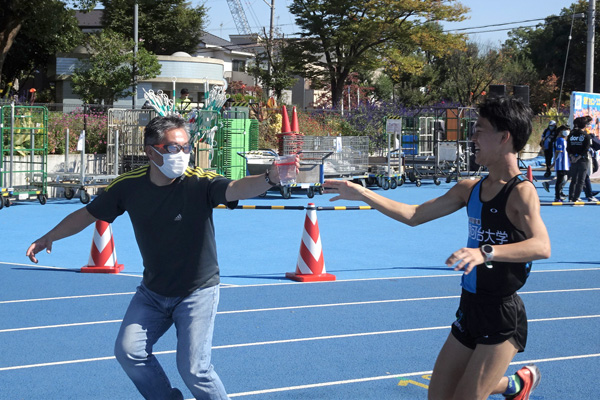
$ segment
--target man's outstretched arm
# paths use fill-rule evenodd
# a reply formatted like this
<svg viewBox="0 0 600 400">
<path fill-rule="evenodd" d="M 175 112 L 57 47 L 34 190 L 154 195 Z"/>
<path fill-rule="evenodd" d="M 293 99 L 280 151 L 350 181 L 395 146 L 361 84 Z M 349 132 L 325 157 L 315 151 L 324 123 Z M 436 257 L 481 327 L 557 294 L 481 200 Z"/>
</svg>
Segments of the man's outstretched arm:
<svg viewBox="0 0 600 400">
<path fill-rule="evenodd" d="M 47 253 L 51 252 L 53 242 L 73 235 L 80 232 L 96 220 L 87 210 L 86 207 L 84 207 L 70 214 L 51 230 L 43 236 L 32 243 L 26 251 L 26 255 L 32 262 L 37 263 L 38 261 L 35 255 L 46 248 Z"/>
</svg>

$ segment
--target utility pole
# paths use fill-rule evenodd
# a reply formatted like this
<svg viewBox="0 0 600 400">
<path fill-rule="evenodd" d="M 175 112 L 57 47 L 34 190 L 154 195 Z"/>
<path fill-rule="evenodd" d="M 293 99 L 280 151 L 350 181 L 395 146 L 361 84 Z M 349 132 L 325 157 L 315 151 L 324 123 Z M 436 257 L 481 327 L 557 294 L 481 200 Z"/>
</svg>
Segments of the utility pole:
<svg viewBox="0 0 600 400">
<path fill-rule="evenodd" d="M 137 68 L 136 61 L 138 50 L 138 5 L 137 0 L 134 5 L 134 36 L 133 63 L 132 67 L 133 80 L 132 78 L 133 84 L 132 107 L 132 109 L 136 109 L 137 104 Z"/>
<path fill-rule="evenodd" d="M 589 0 L 588 19 L 587 45 L 586 68 L 586 76 L 585 91 L 593 94 L 594 88 L 594 53 L 595 31 L 595 22 L 596 0 Z"/>
<path fill-rule="evenodd" d="M 273 55 L 273 48 L 274 26 L 275 0 L 271 0 L 270 11 L 270 25 L 268 41 L 267 46 L 267 63 L 268 73 L 271 78 L 270 80 L 272 85 L 272 79 L 271 75 L 272 71 L 272 62 L 271 62 Z M 270 94 L 270 88 L 267 88 L 267 98 Z"/>
</svg>

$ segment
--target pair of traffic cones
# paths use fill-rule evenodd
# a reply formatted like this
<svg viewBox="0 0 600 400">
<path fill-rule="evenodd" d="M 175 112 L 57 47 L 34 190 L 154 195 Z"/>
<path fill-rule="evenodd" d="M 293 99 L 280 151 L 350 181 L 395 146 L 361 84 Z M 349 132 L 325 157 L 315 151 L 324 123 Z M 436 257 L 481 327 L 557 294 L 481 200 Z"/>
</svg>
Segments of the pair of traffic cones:
<svg viewBox="0 0 600 400">
<path fill-rule="evenodd" d="M 278 140 L 278 154 L 282 155 L 287 154 L 295 154 L 299 152 L 301 146 L 294 139 L 298 136 L 300 136 L 298 118 L 296 110 L 296 107 L 293 107 L 291 128 L 286 106 L 282 105 L 281 115 L 282 117 L 282 122 L 281 133 L 277 134 Z M 289 138 L 288 139 L 284 150 L 284 145 L 285 137 Z"/>
<path fill-rule="evenodd" d="M 337 278 L 326 271 L 315 204 L 309 203 L 305 220 L 303 233 L 295 273 L 286 273 L 286 278 L 302 282 L 333 281 Z M 120 273 L 124 268 L 123 264 L 118 264 L 111 225 L 104 221 L 98 220 L 95 225 L 95 229 L 88 264 L 80 269 L 82 273 Z"/>
<path fill-rule="evenodd" d="M 298 118 L 295 105 L 293 108 L 292 113 L 292 117 L 291 128 L 286 106 L 282 104 L 281 116 L 282 114 L 282 124 L 281 133 L 284 134 L 288 133 L 292 133 L 299 134 L 299 127 Z"/>
<path fill-rule="evenodd" d="M 89 273 L 118 273 L 123 270 L 124 265 L 118 264 L 111 225 L 107 222 L 98 220 L 95 224 L 95 228 L 90 255 L 87 265 L 81 268 L 80 272 Z"/>
<path fill-rule="evenodd" d="M 309 203 L 305 220 L 304 229 L 295 273 L 286 273 L 286 278 L 302 282 L 331 281 L 337 280 L 335 275 L 326 273 L 322 247 L 315 204 Z"/>
</svg>

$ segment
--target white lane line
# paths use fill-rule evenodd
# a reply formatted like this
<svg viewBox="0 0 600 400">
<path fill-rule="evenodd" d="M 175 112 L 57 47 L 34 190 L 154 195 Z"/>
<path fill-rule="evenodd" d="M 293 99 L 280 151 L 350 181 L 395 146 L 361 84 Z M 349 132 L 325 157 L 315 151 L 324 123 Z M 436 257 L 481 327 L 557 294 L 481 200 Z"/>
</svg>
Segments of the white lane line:
<svg viewBox="0 0 600 400">
<path fill-rule="evenodd" d="M 47 298 L 40 298 L 0 301 L 0 304 L 8 304 L 30 302 L 45 301 L 64 300 L 110 296 L 132 295 L 136 292 L 123 292 L 121 293 L 110 293 L 72 296 L 68 296 Z M 339 305 L 370 304 L 380 302 L 393 302 L 412 301 L 429 300 L 444 299 L 457 298 L 461 297 L 457 295 L 455 296 L 429 297 L 410 299 L 401 299 L 385 300 L 372 302 L 340 303 Z M 574 289 L 563 289 L 540 291 L 523 291 L 517 292 L 521 295 L 526 294 L 556 293 L 565 292 L 590 291 L 595 291 L 600 290 L 600 288 L 576 288 Z M 221 314 L 243 312 L 266 311 L 294 308 L 301 308 L 322 307 L 333 306 L 338 304 L 315 305 L 291 307 L 279 308 L 272 308 L 252 310 L 244 310 L 225 312 L 220 312 Z M 243 286 L 235 286 L 239 288 Z"/>
<path fill-rule="evenodd" d="M 33 330 L 47 329 L 56 328 L 61 328 L 81 326 L 97 325 L 102 324 L 120 323 L 123 320 L 119 319 L 120 320 L 110 320 L 98 321 L 75 323 L 64 324 L 41 326 L 26 327 L 20 328 L 16 328 L 4 329 L 0 330 L 0 333 L 17 332 Z"/>
<path fill-rule="evenodd" d="M 222 311 L 220 311 L 216 314 L 232 314 L 256 312 L 275 311 L 304 309 L 330 307 L 347 306 L 377 304 L 420 301 L 437 300 L 452 299 L 457 299 L 461 296 L 454 295 L 452 296 L 447 296 L 429 297 L 417 298 L 397 299 L 379 300 L 355 302 L 339 303 L 332 303 L 308 305 L 294 306 L 276 307 L 256 309 Z"/>
<path fill-rule="evenodd" d="M 10 300 L 0 301 L 0 304 L 7 304 L 20 303 L 31 302 L 46 301 L 65 300 L 76 299 L 89 298 L 100 297 L 113 296 L 132 295 L 136 292 L 123 292 L 121 293 L 115 293 L 95 294 L 85 295 L 69 296 L 46 298 L 20 299 L 21 300 Z"/>
<path fill-rule="evenodd" d="M 221 311 L 216 312 L 218 315 L 239 314 L 261 312 L 307 309 L 346 306 L 367 305 L 378 304 L 436 300 L 457 299 L 461 296 L 439 296 L 437 297 L 411 298 L 405 299 L 398 299 L 380 300 L 356 302 L 338 303 L 293 306 L 252 309 Z M 0 330 L 0 333 L 34 330 L 53 328 L 59 328 L 90 325 L 108 323 L 119 323 L 123 320 L 111 320 L 107 321 L 98 321 L 75 323 L 41 326 L 5 329 Z M 563 289 L 548 291 L 541 291 L 519 292 L 520 295 L 531 294 L 542 294 L 555 293 L 576 292 L 599 291 L 600 288 L 582 288 L 578 289 Z M 81 296 L 75 296 L 73 298 L 83 297 Z M 106 296 L 104 295 L 92 295 L 95 296 Z M 41 301 L 46 299 L 37 299 Z M 27 300 L 31 302 L 36 300 Z M 123 293 L 126 294 L 134 294 L 132 293 Z"/>
<path fill-rule="evenodd" d="M 319 383 L 284 387 L 267 389 L 229 394 L 228 397 L 239 397 L 259 395 L 271 393 L 292 391 L 293 390 L 298 390 L 325 387 L 348 384 L 370 382 L 388 379 L 394 379 L 431 374 L 433 371 L 421 371 L 419 372 L 414 372 L 371 377 L 337 381 L 323 382 Z M 533 360 L 511 362 L 510 365 L 525 365 L 531 363 L 538 363 L 555 362 L 578 359 L 600 357 L 600 353 L 589 354 Z"/>
<path fill-rule="evenodd" d="M 234 344 L 227 345 L 213 346 L 212 349 L 217 350 L 270 345 L 294 343 L 322 340 L 328 340 L 361 337 L 393 334 L 442 330 L 450 330 L 450 325 L 444 326 L 415 328 L 396 330 L 367 332 L 350 334 L 345 334 L 324 336 L 290 339 Z M 70 364 L 109 360 L 114 359 L 114 355 L 110 357 L 104 357 L 43 363 L 5 367 L 0 368 L 0 372 L 5 371 Z M 529 322 L 538 322 L 568 320 L 579 319 L 600 318 L 600 315 L 586 315 L 580 316 L 559 317 L 533 320 L 529 320 Z M 168 350 L 166 351 L 154 352 L 155 355 L 175 354 L 176 350 Z M 582 356 L 575 356 L 581 358 Z"/>
<path fill-rule="evenodd" d="M 82 268 L 71 268 L 50 266 L 28 263 L 4 262 L 0 261 L 0 265 L 11 265 L 28 267 L 34 269 L 34 268 L 41 269 L 51 269 L 61 271 L 66 271 L 79 272 Z M 137 277 L 142 278 L 142 274 L 140 273 L 135 274 L 131 273 L 124 273 L 122 272 L 118 274 L 112 274 L 112 276 L 118 276 Z"/>
<path fill-rule="evenodd" d="M 461 273 L 445 273 L 447 274 L 427 275 L 407 276 L 385 277 L 367 278 L 343 279 L 334 281 L 312 282 L 303 282 L 302 285 L 315 284 L 337 284 L 351 282 L 373 281 L 384 280 L 394 280 L 417 279 L 436 278 L 459 277 L 463 274 Z M 589 268 L 560 269 L 550 270 L 534 270 L 530 273 L 543 273 L 566 272 L 598 271 L 600 268 L 596 267 Z M 271 286 L 294 285 L 298 285 L 298 282 L 280 282 L 276 283 L 251 284 L 249 285 L 242 284 L 229 286 L 226 288 L 239 288 L 254 287 Z M 327 271 L 331 273 L 335 273 L 335 271 Z M 227 278 L 227 275 L 222 277 Z"/>
</svg>

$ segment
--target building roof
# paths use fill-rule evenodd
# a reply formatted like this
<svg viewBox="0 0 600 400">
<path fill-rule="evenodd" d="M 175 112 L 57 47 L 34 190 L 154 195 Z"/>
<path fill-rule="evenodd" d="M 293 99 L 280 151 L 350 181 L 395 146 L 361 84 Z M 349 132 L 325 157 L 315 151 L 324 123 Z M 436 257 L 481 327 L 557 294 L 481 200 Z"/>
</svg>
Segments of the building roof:
<svg viewBox="0 0 600 400">
<path fill-rule="evenodd" d="M 204 31 L 202 37 L 201 35 L 201 40 L 204 44 L 228 48 L 233 45 L 233 43 L 217 36 Z"/>
</svg>

